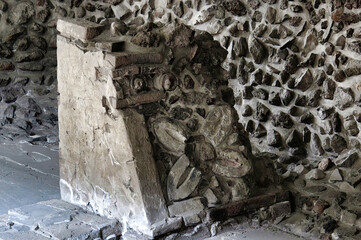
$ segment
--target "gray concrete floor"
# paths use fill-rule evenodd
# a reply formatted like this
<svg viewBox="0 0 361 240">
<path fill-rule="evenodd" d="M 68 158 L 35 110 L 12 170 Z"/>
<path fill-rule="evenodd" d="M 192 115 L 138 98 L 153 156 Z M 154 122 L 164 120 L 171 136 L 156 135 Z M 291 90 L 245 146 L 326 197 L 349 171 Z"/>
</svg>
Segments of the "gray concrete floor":
<svg viewBox="0 0 361 240">
<path fill-rule="evenodd" d="M 53 149 L 42 146 L 32 145 L 26 141 L 20 142 L 15 142 L 8 140 L 0 139 L 0 214 L 5 214 L 9 209 L 35 203 L 41 201 L 60 198 L 59 183 L 59 167 L 58 152 L 56 147 Z"/>
</svg>

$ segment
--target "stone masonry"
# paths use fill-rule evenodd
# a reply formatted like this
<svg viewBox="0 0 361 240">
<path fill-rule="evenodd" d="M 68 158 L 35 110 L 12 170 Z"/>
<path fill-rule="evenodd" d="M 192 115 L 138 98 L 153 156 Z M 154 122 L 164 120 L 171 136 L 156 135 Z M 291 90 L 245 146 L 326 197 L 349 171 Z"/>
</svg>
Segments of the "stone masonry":
<svg viewBox="0 0 361 240">
<path fill-rule="evenodd" d="M 231 106 L 234 102 L 232 90 L 227 87 L 229 74 L 220 67 L 226 56 L 226 51 L 206 33 L 194 31 L 181 23 L 172 26 L 150 25 L 134 36 L 123 36 L 113 31 L 119 22 L 115 20 L 100 24 L 79 20 L 59 20 L 57 27 L 60 32 L 58 39 L 58 64 L 60 163 L 60 184 L 62 199 L 87 208 L 101 215 L 122 220 L 132 228 L 150 236 L 156 236 L 186 226 L 192 226 L 206 220 L 206 209 L 246 199 L 256 194 L 257 182 L 252 181 L 254 157 L 251 152 L 249 142 L 245 139 L 235 111 Z M 264 205 L 269 206 L 281 200 L 272 200 Z M 264 206 L 260 203 L 254 207 Z"/>
</svg>

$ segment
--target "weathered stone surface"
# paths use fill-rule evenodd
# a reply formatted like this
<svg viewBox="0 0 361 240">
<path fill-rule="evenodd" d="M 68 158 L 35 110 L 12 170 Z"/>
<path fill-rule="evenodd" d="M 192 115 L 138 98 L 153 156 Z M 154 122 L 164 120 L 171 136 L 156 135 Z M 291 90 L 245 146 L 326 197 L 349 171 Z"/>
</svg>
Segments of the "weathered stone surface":
<svg viewBox="0 0 361 240">
<path fill-rule="evenodd" d="M 64 21 L 66 20 L 59 19 L 57 25 L 57 30 L 64 36 L 70 38 L 80 39 L 85 41 L 88 40 L 92 39 L 101 33 L 104 27 L 98 24 L 80 19 L 68 20 Z"/>
<path fill-rule="evenodd" d="M 327 170 L 328 166 L 329 168 L 330 162 L 331 162 L 329 158 L 325 158 L 323 159 L 319 162 L 318 167 L 319 170 L 323 171 Z"/>
<path fill-rule="evenodd" d="M 289 136 L 286 141 L 286 144 L 290 147 L 298 147 L 303 146 L 304 143 L 303 142 L 301 135 L 297 130 L 293 130 Z"/>
<path fill-rule="evenodd" d="M 187 138 L 187 134 L 183 126 L 179 123 L 166 118 L 161 118 L 159 119 L 153 123 L 153 128 L 156 136 L 158 140 L 166 149 L 179 155 L 183 153 L 184 153 L 185 146 L 185 142 Z"/>
<path fill-rule="evenodd" d="M 334 152 L 339 153 L 340 153 L 347 148 L 347 143 L 345 139 L 341 136 L 337 134 L 336 134 L 332 137 L 331 142 L 331 146 Z"/>
<path fill-rule="evenodd" d="M 294 97 L 294 92 L 291 91 L 287 89 L 282 89 L 280 95 L 282 102 L 285 106 L 288 106 L 293 99 Z"/>
<path fill-rule="evenodd" d="M 330 176 L 328 181 L 332 183 L 337 182 L 339 182 L 343 181 L 343 178 L 339 169 L 334 169 L 336 170 L 333 170 Z"/>
<path fill-rule="evenodd" d="M 278 132 L 274 130 L 270 130 L 272 131 L 268 131 L 267 138 L 267 142 L 269 146 L 276 147 L 281 147 L 282 145 L 282 138 L 279 132 Z"/>
<path fill-rule="evenodd" d="M 334 164 L 339 167 L 352 167 L 352 166 L 359 158 L 359 156 L 357 152 L 355 152 L 345 157 L 341 157 L 334 161 Z"/>
<path fill-rule="evenodd" d="M 193 198 L 178 202 L 173 203 L 173 204 L 168 207 L 169 213 L 171 217 L 177 216 L 181 216 L 192 215 L 198 214 L 204 210 L 204 206 L 202 202 L 200 197 L 196 197 L 198 198 Z"/>
<path fill-rule="evenodd" d="M 311 170 L 305 175 L 305 179 L 312 180 L 318 180 L 322 179 L 326 176 L 320 169 L 316 168 Z"/>
<path fill-rule="evenodd" d="M 268 55 L 268 51 L 261 41 L 255 38 L 254 37 L 251 41 L 250 46 L 250 52 L 253 58 L 255 63 L 260 64 L 266 59 Z"/>
<path fill-rule="evenodd" d="M 248 56 L 247 55 L 248 51 L 248 47 L 247 40 L 243 37 L 238 40 L 239 41 L 234 41 L 233 44 L 233 50 L 237 56 L 242 57 Z"/>
<path fill-rule="evenodd" d="M 286 58 L 285 69 L 288 73 L 293 74 L 298 70 L 298 66 L 299 62 L 297 55 L 293 54 L 291 55 L 290 55 Z"/>
<path fill-rule="evenodd" d="M 283 112 L 278 113 L 280 114 L 274 115 L 272 117 L 272 124 L 276 127 L 280 127 L 288 129 L 292 128 L 293 124 L 293 122 L 290 116 L 287 114 Z"/>
<path fill-rule="evenodd" d="M 208 113 L 205 120 L 203 127 L 202 127 L 204 135 L 216 146 L 222 142 L 227 136 L 230 132 L 232 128 L 233 121 L 232 116 L 232 111 L 230 107 L 228 106 L 217 106 L 209 112 Z"/>
<path fill-rule="evenodd" d="M 247 14 L 247 10 L 242 1 L 238 0 L 226 0 L 222 2 L 223 7 L 228 11 L 233 14 L 238 16 L 242 16 L 246 14 Z"/>
<path fill-rule="evenodd" d="M 354 93 L 352 89 L 350 88 L 346 88 L 338 87 L 335 92 L 334 99 L 336 103 L 336 105 L 339 109 L 343 110 L 349 107 L 353 104 L 354 100 Z"/>
<path fill-rule="evenodd" d="M 58 79 L 58 90 L 61 96 L 59 100 L 59 136 L 61 140 L 60 188 L 63 199 L 83 206 L 87 204 L 100 214 L 114 218 L 121 219 L 125 216 L 129 219 L 128 223 L 136 229 L 142 230 L 149 235 L 155 234 L 149 226 L 165 220 L 168 215 L 159 181 L 157 175 L 148 133 L 143 115 L 141 115 L 134 109 L 116 110 L 110 106 L 107 97 L 111 96 L 116 97 L 117 91 L 113 82 L 99 81 L 96 69 L 106 65 L 103 51 L 84 52 L 64 38 L 60 36 L 57 43 L 59 64 Z M 73 165 L 78 165 L 84 174 L 73 174 Z M 81 106 L 77 104 L 77 99 L 83 99 Z M 184 151 L 180 147 L 175 150 Z M 113 118 L 109 116 L 111 110 Z M 71 232 L 66 230 L 63 234 Z M 181 136 L 181 141 L 186 141 Z M 120 208 L 117 203 L 122 203 Z M 179 130 L 175 126 L 174 131 Z"/>
<path fill-rule="evenodd" d="M 246 175 L 252 170 L 252 166 L 250 161 L 247 159 L 245 157 L 240 151 L 236 151 L 231 149 L 223 149 L 218 153 L 218 157 L 216 162 L 213 166 L 212 171 L 217 174 L 223 176 L 233 178 L 238 178 L 242 177 Z M 246 186 L 243 182 L 242 187 L 242 188 L 246 188 Z"/>
<path fill-rule="evenodd" d="M 313 133 L 311 139 L 311 148 L 314 154 L 318 155 L 319 156 L 323 155 L 324 153 L 324 149 L 322 148 L 322 144 L 320 139 L 318 135 L 315 133 Z"/>
<path fill-rule="evenodd" d="M 310 87 L 313 83 L 313 77 L 310 71 L 311 70 L 306 70 L 298 77 L 295 83 L 295 88 L 300 90 L 305 91 L 310 88 Z"/>
<path fill-rule="evenodd" d="M 173 166 L 168 175 L 167 180 L 167 191 L 169 200 L 174 201 L 184 199 L 188 197 L 196 188 L 201 178 L 201 172 L 195 168 L 191 168 L 191 169 L 186 178 L 180 186 L 180 182 L 181 178 L 189 166 L 190 164 L 188 157 L 186 155 L 182 155 Z"/>
<path fill-rule="evenodd" d="M 270 111 L 266 106 L 259 102 L 258 104 L 257 102 L 257 106 L 256 111 L 254 116 L 254 120 L 255 119 L 261 122 L 265 122 L 267 121 L 270 114 Z"/>
<path fill-rule="evenodd" d="M 14 9 L 13 8 L 10 17 L 11 22 L 17 25 L 26 23 L 29 19 L 35 15 L 35 11 L 34 6 L 31 2 L 22 2 L 18 4 L 17 4 Z"/>
</svg>

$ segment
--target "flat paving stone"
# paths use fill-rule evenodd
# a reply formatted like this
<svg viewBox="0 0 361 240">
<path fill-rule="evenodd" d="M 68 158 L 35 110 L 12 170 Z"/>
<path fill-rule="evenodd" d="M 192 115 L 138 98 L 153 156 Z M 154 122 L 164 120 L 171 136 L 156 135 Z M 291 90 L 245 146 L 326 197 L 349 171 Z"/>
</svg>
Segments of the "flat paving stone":
<svg viewBox="0 0 361 240">
<path fill-rule="evenodd" d="M 95 239 L 102 236 L 100 230 L 94 229 L 93 227 L 82 222 L 77 220 L 74 220 L 68 223 L 63 223 L 47 226 L 39 229 L 38 231 L 42 233 L 44 235 L 50 237 L 54 239 L 78 239 L 76 240 Z"/>
<path fill-rule="evenodd" d="M 6 233 L 0 233 L 0 240 L 49 240 L 50 238 L 43 236 L 34 232 L 20 232 L 8 233 L 4 232 Z"/>
<path fill-rule="evenodd" d="M 1 139 L 0 148 L 0 205 L 0 214 L 6 214 L 10 209 L 46 200 L 60 198 L 59 179 L 59 165 L 58 152 L 47 147 L 32 145 L 27 142 L 19 142 Z M 45 156 L 40 163 L 38 158 L 34 158 L 34 155 L 39 156 Z"/>
<path fill-rule="evenodd" d="M 9 219 L 10 221 L 20 225 L 24 225 L 29 227 L 30 229 L 34 229 L 40 226 L 45 226 L 57 223 L 58 222 L 62 222 L 70 219 L 71 212 L 69 212 L 62 210 L 56 209 L 52 207 L 40 204 L 34 204 L 12 209 L 8 211 Z"/>
</svg>

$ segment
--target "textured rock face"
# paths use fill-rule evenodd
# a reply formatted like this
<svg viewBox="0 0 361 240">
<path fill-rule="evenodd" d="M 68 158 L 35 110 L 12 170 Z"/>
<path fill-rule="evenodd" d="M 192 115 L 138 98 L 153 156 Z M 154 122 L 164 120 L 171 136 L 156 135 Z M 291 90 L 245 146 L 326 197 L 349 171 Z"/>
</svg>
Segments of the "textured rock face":
<svg viewBox="0 0 361 240">
<path fill-rule="evenodd" d="M 55 51 L 55 20 L 60 17 L 87 19 L 99 23 L 105 19 L 115 17 L 121 20 L 113 25 L 112 32 L 137 36 L 133 42 L 142 46 L 150 47 L 159 44 L 157 37 L 146 32 L 154 27 L 149 21 L 160 22 L 168 25 L 176 20 L 198 29 L 209 31 L 213 36 L 203 35 L 202 40 L 212 38 L 220 43 L 224 49 L 216 49 L 220 54 L 205 58 L 206 48 L 191 51 L 175 66 L 179 72 L 187 68 L 184 62 L 198 52 L 194 58 L 217 64 L 227 57 L 224 67 L 229 72 L 230 84 L 236 96 L 235 107 L 240 117 L 239 121 L 249 134 L 254 150 L 271 152 L 278 156 L 278 160 L 291 159 L 295 162 L 301 155 L 313 159 L 330 157 L 334 161 L 341 160 L 350 148 L 359 148 L 359 125 L 361 121 L 359 108 L 360 88 L 358 78 L 361 73 L 360 62 L 360 46 L 358 26 L 360 19 L 356 11 L 361 5 L 356 1 L 312 1 L 290 2 L 286 0 L 240 1 L 131 1 L 72 1 L 17 1 L 1 0 L 0 89 L 0 113 L 4 113 L 1 123 L 2 132 L 6 131 L 9 137 L 20 135 L 39 134 L 38 140 L 53 139 L 48 133 L 44 134 L 43 130 L 56 129 L 57 119 L 55 104 L 56 94 Z M 181 97 L 175 95 L 167 103 L 176 104 L 179 99 L 193 104 L 205 101 L 210 104 L 213 98 L 202 92 L 188 92 L 190 88 L 199 90 L 199 84 L 190 74 L 182 83 L 186 87 Z M 204 108 L 174 109 L 171 110 L 187 131 L 204 128 L 192 116 L 208 117 Z M 184 46 L 191 43 L 192 31 L 179 29 L 183 34 L 177 39 L 172 38 L 173 31 L 165 35 L 169 47 Z M 302 141 L 302 148 L 287 146 L 286 141 L 296 129 Z M 28 98 L 33 98 L 43 111 L 39 113 L 27 109 Z M 282 113 L 286 123 L 293 122 L 293 126 L 287 129 L 276 121 Z M 280 174 L 289 171 L 293 166 L 288 163 L 278 166 Z M 159 110 L 158 106 L 150 104 L 142 111 L 147 113 Z M 207 136 L 200 141 L 205 146 L 214 145 Z M 196 72 L 202 70 L 199 61 L 190 67 Z M 333 116 L 334 112 L 340 116 L 336 126 Z M 217 87 L 204 78 L 208 88 Z M 83 42 L 77 42 L 80 49 L 85 47 Z M 304 165 L 311 168 L 318 164 Z M 173 59 L 172 52 L 166 58 Z M 170 158 L 172 165 L 177 159 Z M 143 27 L 139 32 L 135 27 Z M 193 145 L 199 144 L 198 139 Z M 348 186 L 343 182 L 342 187 Z"/>
<path fill-rule="evenodd" d="M 144 31 L 146 35 L 152 35 L 159 39 L 166 39 L 149 46 L 132 39 L 138 39 L 138 35 L 110 35 L 115 20 L 101 25 L 82 20 L 58 20 L 58 51 L 60 158 L 60 185 L 62 199 L 91 209 L 99 214 L 125 220 L 135 229 L 154 236 L 180 228 L 183 222 L 187 227 L 206 220 L 204 209 L 248 198 L 253 192 L 248 181 L 252 178 L 253 158 L 247 137 L 237 122 L 237 113 L 230 105 L 234 103 L 233 92 L 227 85 L 229 75 L 220 66 L 225 57 L 225 50 L 206 33 L 193 31 L 183 25 L 177 24 L 168 27 L 156 26 Z M 38 113 L 40 108 L 29 99 L 29 108 Z M 189 37 L 188 43 L 170 44 Z M 170 29 L 175 30 L 168 40 L 163 35 L 168 33 Z M 13 109 L 9 108 L 6 115 L 13 116 Z M 77 45 L 81 38 L 84 42 L 81 46 Z M 123 45 L 120 51 L 114 46 Z"/>
</svg>

